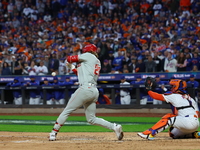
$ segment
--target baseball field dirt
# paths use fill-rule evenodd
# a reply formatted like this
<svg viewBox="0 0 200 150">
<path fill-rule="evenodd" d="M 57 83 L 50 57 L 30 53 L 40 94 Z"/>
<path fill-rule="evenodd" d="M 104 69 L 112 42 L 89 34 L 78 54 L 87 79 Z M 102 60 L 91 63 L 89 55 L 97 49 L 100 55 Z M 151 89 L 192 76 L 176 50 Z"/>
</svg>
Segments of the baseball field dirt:
<svg viewBox="0 0 200 150">
<path fill-rule="evenodd" d="M 140 138 L 135 132 L 125 132 L 123 140 L 118 141 L 114 132 L 77 132 L 75 133 L 71 132 L 59 133 L 56 141 L 48 141 L 48 137 L 49 133 L 40 133 L 30 132 L 32 133 L 24 132 L 0 132 L 0 150 L 185 150 L 200 150 L 200 139 L 172 139 L 169 137 L 167 132 L 159 133 L 154 140 L 151 141 Z M 161 117 L 165 114 L 152 113 L 146 114 L 148 113 L 128 113 L 130 114 L 124 113 L 112 113 L 108 114 L 102 113 L 98 113 L 97 116 L 122 116 L 126 117 L 131 116 L 157 117 Z M 14 113 L 11 115 L 45 115 L 57 116 L 60 114 L 33 114 L 35 113 L 23 114 Z M 82 116 L 85 114 L 71 114 L 77 116 Z M 12 114 L 5 114 L 0 114 L 1 115 L 10 115 Z"/>
<path fill-rule="evenodd" d="M 134 133 L 126 132 L 123 140 L 119 141 L 117 140 L 114 132 L 94 133 L 83 132 L 73 133 L 72 132 L 68 133 L 59 133 L 56 141 L 48 141 L 48 133 L 42 133 L 8 132 L 0 132 L 0 150 L 147 150 L 145 149 L 152 150 L 176 150 L 185 149 L 189 150 L 200 149 L 200 139 L 178 139 L 176 140 L 169 138 L 167 133 L 160 133 L 155 140 L 150 141 L 143 139 L 139 137 Z"/>
</svg>

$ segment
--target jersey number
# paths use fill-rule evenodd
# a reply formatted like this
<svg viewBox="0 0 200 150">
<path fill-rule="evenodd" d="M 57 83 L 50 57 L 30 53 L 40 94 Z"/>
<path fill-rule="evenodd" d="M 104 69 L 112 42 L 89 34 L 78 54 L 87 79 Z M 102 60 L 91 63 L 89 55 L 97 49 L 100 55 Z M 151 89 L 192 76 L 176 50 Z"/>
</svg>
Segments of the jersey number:
<svg viewBox="0 0 200 150">
<path fill-rule="evenodd" d="M 101 67 L 97 64 L 96 63 L 94 73 L 95 75 L 99 75 L 100 73 L 100 71 Z"/>
</svg>

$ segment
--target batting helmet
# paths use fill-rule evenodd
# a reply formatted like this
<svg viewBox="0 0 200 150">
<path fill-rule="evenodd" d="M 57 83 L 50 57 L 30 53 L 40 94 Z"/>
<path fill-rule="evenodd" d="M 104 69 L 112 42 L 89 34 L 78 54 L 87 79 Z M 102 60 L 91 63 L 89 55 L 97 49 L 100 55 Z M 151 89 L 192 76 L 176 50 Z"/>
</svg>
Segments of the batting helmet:
<svg viewBox="0 0 200 150">
<path fill-rule="evenodd" d="M 97 52 L 97 47 L 93 44 L 90 44 L 86 45 L 83 49 L 83 53 L 90 52 L 90 51 Z"/>
<path fill-rule="evenodd" d="M 171 91 L 174 93 L 178 93 L 183 92 L 181 93 L 186 93 L 186 91 L 185 91 L 187 87 L 187 85 L 186 81 L 178 79 L 172 79 L 172 81 L 171 79 L 169 83 L 172 87 L 171 86 Z"/>
</svg>

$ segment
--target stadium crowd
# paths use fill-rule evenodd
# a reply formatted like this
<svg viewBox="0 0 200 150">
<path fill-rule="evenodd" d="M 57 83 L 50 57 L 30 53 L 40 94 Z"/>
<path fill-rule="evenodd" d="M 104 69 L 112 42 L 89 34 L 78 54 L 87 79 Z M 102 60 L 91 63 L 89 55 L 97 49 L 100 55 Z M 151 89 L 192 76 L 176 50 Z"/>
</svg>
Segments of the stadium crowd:
<svg viewBox="0 0 200 150">
<path fill-rule="evenodd" d="M 0 5 L 0 51 L 1 75 L 45 75 L 55 71 L 60 75 L 73 73 L 65 66 L 65 60 L 66 56 L 80 53 L 83 46 L 89 43 L 94 43 L 98 48 L 98 53 L 102 66 L 101 73 L 126 73 L 149 72 L 166 72 L 189 71 L 200 71 L 200 0 L 1 0 Z"/>
</svg>

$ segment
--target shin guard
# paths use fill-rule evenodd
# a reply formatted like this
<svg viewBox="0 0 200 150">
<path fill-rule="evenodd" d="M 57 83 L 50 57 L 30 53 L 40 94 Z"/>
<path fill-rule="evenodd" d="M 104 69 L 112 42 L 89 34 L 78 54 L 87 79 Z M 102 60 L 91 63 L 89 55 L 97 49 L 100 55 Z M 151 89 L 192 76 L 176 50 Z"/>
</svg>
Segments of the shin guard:
<svg viewBox="0 0 200 150">
<path fill-rule="evenodd" d="M 170 114 L 171 113 L 167 114 L 164 116 L 163 116 L 161 120 L 157 122 L 154 126 L 147 130 L 142 133 L 146 135 L 149 134 L 156 135 L 158 133 L 166 129 L 170 126 L 174 126 L 173 125 L 176 119 L 176 115 Z"/>
</svg>

